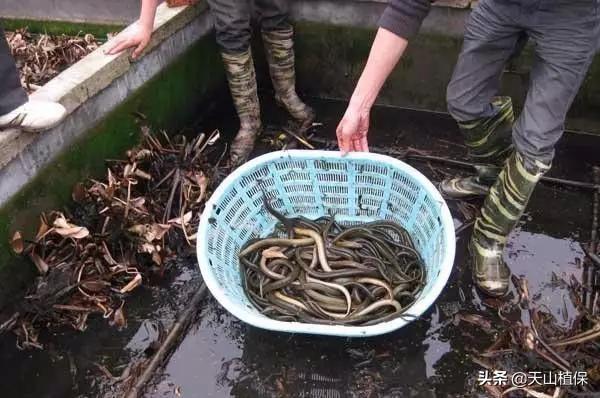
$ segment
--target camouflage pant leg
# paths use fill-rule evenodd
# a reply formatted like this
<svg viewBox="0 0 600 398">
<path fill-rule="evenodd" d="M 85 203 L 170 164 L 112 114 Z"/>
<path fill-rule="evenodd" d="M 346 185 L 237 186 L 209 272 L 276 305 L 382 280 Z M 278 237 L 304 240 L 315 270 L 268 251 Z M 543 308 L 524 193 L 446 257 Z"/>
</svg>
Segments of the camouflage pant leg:
<svg viewBox="0 0 600 398">
<path fill-rule="evenodd" d="M 5 33 L 2 27 L 0 25 L 0 115 L 7 114 L 27 101 L 27 96 L 21 85 L 19 74 L 16 68 L 14 60 L 11 54 L 5 39 Z"/>
</svg>

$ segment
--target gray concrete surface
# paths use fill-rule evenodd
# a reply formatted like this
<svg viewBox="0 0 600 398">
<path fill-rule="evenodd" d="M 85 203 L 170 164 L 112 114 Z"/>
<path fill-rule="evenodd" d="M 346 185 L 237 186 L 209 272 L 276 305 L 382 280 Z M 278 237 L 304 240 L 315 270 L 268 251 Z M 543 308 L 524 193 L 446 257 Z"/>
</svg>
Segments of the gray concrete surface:
<svg viewBox="0 0 600 398">
<path fill-rule="evenodd" d="M 387 0 L 305 0 L 305 1 L 292 1 L 292 18 L 299 21 L 316 22 L 357 27 L 371 28 L 376 29 L 378 20 L 386 6 Z M 425 33 L 432 33 L 455 37 L 462 37 L 464 30 L 464 24 L 470 8 L 470 2 L 461 0 L 446 0 L 435 3 L 438 7 L 434 7 L 423 23 L 421 31 Z"/>
</svg>

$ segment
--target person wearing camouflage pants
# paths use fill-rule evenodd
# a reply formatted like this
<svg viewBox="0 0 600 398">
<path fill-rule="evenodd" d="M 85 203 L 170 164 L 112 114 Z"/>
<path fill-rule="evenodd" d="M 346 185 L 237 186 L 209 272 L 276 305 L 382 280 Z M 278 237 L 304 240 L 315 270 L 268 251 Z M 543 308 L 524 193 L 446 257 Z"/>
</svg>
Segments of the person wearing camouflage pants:
<svg viewBox="0 0 600 398">
<path fill-rule="evenodd" d="M 257 86 L 250 44 L 251 38 L 251 17 L 254 12 L 258 18 L 272 82 L 275 90 L 276 101 L 285 108 L 302 129 L 309 127 L 314 120 L 315 112 L 298 97 L 295 86 L 295 67 L 293 43 L 293 29 L 288 20 L 288 0 L 207 0 L 215 21 L 216 39 L 220 47 L 230 89 L 240 121 L 240 129 L 232 144 L 230 153 L 233 166 L 245 161 L 253 148 L 256 137 L 261 129 L 260 108 L 257 93 Z"/>
<path fill-rule="evenodd" d="M 217 42 L 220 47 L 229 86 L 240 122 L 240 128 L 230 148 L 230 166 L 240 165 L 247 159 L 254 147 L 255 140 L 262 128 L 255 72 L 250 45 L 252 29 L 251 20 L 253 15 L 258 17 L 271 77 L 275 91 L 276 102 L 287 110 L 297 124 L 301 131 L 312 125 L 315 117 L 314 111 L 300 100 L 296 92 L 295 83 L 295 67 L 293 43 L 293 29 L 288 20 L 288 12 L 289 0 L 207 0 L 214 20 Z M 112 55 L 117 54 L 126 49 L 133 48 L 132 57 L 136 58 L 140 56 L 150 40 L 153 29 L 156 11 L 161 0 L 141 0 L 140 17 L 137 22 L 114 38 L 106 54 Z"/>
</svg>

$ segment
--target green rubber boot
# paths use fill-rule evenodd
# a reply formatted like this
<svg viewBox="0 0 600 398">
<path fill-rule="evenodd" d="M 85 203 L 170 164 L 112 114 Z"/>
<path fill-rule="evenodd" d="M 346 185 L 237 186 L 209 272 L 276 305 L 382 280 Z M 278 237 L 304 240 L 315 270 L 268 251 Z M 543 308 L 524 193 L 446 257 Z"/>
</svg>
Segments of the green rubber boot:
<svg viewBox="0 0 600 398">
<path fill-rule="evenodd" d="M 240 128 L 230 148 L 230 161 L 233 168 L 246 161 L 254 147 L 256 138 L 262 129 L 260 117 L 260 107 L 257 92 L 257 87 L 255 71 L 251 51 L 250 49 L 242 53 L 235 54 L 222 53 L 222 58 L 224 62 L 227 79 L 233 100 L 240 122 Z"/>
<path fill-rule="evenodd" d="M 275 98 L 278 104 L 286 109 L 302 130 L 305 130 L 310 127 L 315 119 L 315 114 L 314 110 L 304 103 L 297 94 L 295 84 L 295 62 L 293 36 L 293 28 L 274 31 L 262 31 L 262 36 L 266 52 L 271 78 L 275 91 Z"/>
<path fill-rule="evenodd" d="M 506 294 L 509 287 L 510 270 L 504 261 L 502 255 L 508 236 L 518 222 L 522 215 L 537 183 L 550 166 L 537 161 L 528 160 L 516 151 L 508 159 L 498 178 L 491 188 L 482 208 L 480 217 L 476 219 L 472 236 L 469 247 L 473 262 L 472 267 L 474 283 L 486 294 L 498 297 Z"/>
<path fill-rule="evenodd" d="M 496 180 L 501 168 L 502 163 L 512 148 L 512 127 L 514 119 L 511 97 L 497 97 L 492 102 L 498 111 L 493 117 L 477 119 L 472 121 L 458 123 L 460 129 L 463 134 L 468 151 L 468 156 L 481 164 L 476 167 L 476 174 L 472 176 L 451 178 L 445 180 L 440 183 L 439 188 L 443 195 L 450 198 L 464 198 L 487 195 L 490 187 Z"/>
</svg>

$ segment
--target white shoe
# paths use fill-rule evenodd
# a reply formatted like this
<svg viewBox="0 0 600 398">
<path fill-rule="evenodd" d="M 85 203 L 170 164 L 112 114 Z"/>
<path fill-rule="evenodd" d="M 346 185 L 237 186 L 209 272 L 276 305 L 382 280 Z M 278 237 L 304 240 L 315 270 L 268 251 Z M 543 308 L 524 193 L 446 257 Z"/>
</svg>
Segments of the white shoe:
<svg viewBox="0 0 600 398">
<path fill-rule="evenodd" d="M 36 100 L 32 100 L 22 105 L 9 113 L 4 115 L 0 115 L 0 129 L 9 128 L 15 128 L 30 132 L 39 132 L 54 127 L 60 123 L 66 115 L 66 109 L 60 104 L 55 102 Z"/>
</svg>

